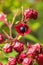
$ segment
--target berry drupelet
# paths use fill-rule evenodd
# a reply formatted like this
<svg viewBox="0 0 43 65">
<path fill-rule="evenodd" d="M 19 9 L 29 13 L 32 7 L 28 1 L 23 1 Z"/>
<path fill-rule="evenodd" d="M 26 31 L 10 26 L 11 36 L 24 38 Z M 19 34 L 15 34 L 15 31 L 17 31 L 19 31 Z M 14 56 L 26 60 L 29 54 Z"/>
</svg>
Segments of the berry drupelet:
<svg viewBox="0 0 43 65">
<path fill-rule="evenodd" d="M 23 16 L 25 20 L 29 19 L 33 19 L 36 20 L 38 16 L 38 12 L 36 10 L 30 9 L 28 9 L 23 12 Z"/>
<path fill-rule="evenodd" d="M 23 59 L 22 65 L 32 65 L 32 58 L 24 58 L 24 61 Z"/>
<path fill-rule="evenodd" d="M 37 44 L 31 45 L 32 46 L 28 49 L 27 54 L 27 56 L 29 56 L 33 58 L 35 58 L 38 54 L 42 53 L 42 48 L 40 44 L 38 42 Z"/>
<path fill-rule="evenodd" d="M 19 64 L 23 62 L 23 61 L 26 56 L 27 55 L 23 53 L 19 53 L 21 54 L 18 54 L 16 60 L 17 58 L 17 61 Z"/>
<path fill-rule="evenodd" d="M 13 47 L 15 51 L 21 53 L 22 52 L 24 48 L 24 44 L 22 44 L 22 43 L 18 41 L 14 41 L 12 44 Z"/>
<path fill-rule="evenodd" d="M 43 54 L 40 54 L 37 56 L 37 60 L 39 65 L 43 65 Z"/>
<path fill-rule="evenodd" d="M 9 56 L 7 65 L 16 65 L 16 58 L 10 57 Z"/>
<path fill-rule="evenodd" d="M 12 46 L 9 44 L 7 42 L 3 48 L 3 50 L 5 53 L 9 53 L 12 52 Z"/>
</svg>

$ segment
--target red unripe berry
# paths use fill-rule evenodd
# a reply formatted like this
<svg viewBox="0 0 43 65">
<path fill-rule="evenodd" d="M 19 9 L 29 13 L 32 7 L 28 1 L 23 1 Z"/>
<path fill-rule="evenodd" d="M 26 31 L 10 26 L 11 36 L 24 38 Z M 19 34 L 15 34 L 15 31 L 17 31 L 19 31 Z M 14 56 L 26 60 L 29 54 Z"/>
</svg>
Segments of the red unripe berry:
<svg viewBox="0 0 43 65">
<path fill-rule="evenodd" d="M 35 43 L 37 44 L 32 45 L 32 48 L 36 48 L 36 52 L 37 51 L 40 53 L 42 50 L 42 48 L 40 44 L 39 43 Z"/>
<path fill-rule="evenodd" d="M 8 65 L 16 65 L 16 58 L 10 57 L 8 59 Z"/>
<path fill-rule="evenodd" d="M 24 19 L 31 19 L 33 14 L 32 10 L 30 9 L 28 9 L 23 12 Z"/>
<path fill-rule="evenodd" d="M 39 65 L 43 65 L 43 54 L 40 54 L 37 56 L 37 60 Z"/>
<path fill-rule="evenodd" d="M 42 49 L 39 43 L 32 45 L 31 48 L 28 49 L 27 55 L 32 57 L 35 58 L 35 56 L 36 56 L 43 51 L 42 50 Z"/>
<path fill-rule="evenodd" d="M 0 16 L 0 21 L 7 21 L 6 16 L 4 13 L 1 13 Z"/>
<path fill-rule="evenodd" d="M 24 58 L 24 61 L 23 59 L 22 65 L 32 65 L 32 58 Z"/>
<path fill-rule="evenodd" d="M 33 19 L 36 20 L 38 16 L 38 12 L 34 10 L 33 11 Z"/>
<path fill-rule="evenodd" d="M 22 46 L 24 46 L 21 42 L 17 41 L 14 41 L 16 42 L 12 42 L 14 43 L 12 44 L 15 51 L 19 52 L 20 53 L 23 51 L 24 47 Z"/>
<path fill-rule="evenodd" d="M 36 10 L 30 9 L 28 9 L 23 12 L 23 16 L 25 20 L 32 19 L 36 20 L 38 15 L 38 12 Z"/>
<path fill-rule="evenodd" d="M 3 37 L 1 33 L 0 36 L 0 45 L 3 41 Z"/>
<path fill-rule="evenodd" d="M 26 54 L 22 53 L 16 56 L 18 57 L 16 58 L 18 63 L 19 63 L 19 64 L 23 62 L 23 61 L 26 56 Z"/>
<path fill-rule="evenodd" d="M 7 42 L 3 48 L 3 50 L 5 53 L 9 53 L 12 52 L 12 46 L 9 44 Z"/>
</svg>

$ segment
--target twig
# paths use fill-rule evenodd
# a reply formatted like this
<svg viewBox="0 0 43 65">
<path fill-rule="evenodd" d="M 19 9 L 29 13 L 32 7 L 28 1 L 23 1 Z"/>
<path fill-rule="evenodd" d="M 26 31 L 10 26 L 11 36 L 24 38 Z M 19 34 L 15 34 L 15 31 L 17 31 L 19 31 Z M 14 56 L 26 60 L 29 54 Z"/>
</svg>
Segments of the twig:
<svg viewBox="0 0 43 65">
<path fill-rule="evenodd" d="M 10 31 L 10 35 L 7 34 L 7 32 L 5 32 L 4 30 L 2 30 L 5 35 L 9 39 L 12 40 L 13 38 L 12 38 L 12 27 L 15 19 L 18 13 L 18 9 L 15 15 L 14 16 L 11 24 L 10 24 L 7 22 L 7 19 L 5 18 L 4 23 L 6 24 Z M 6 17 L 6 16 L 5 17 Z"/>
<path fill-rule="evenodd" d="M 5 35 L 9 40 L 10 38 L 10 36 L 3 30 L 2 30 Z"/>
<path fill-rule="evenodd" d="M 22 9 L 22 22 L 23 20 L 23 6 L 21 7 Z"/>
<path fill-rule="evenodd" d="M 9 27 L 10 33 L 10 37 L 12 37 L 12 28 L 13 24 L 18 12 L 18 9 L 17 11 L 13 18 L 12 22 Z"/>
<path fill-rule="evenodd" d="M 13 18 L 11 26 L 12 26 L 16 17 L 18 13 L 18 9 L 17 11 Z"/>
<path fill-rule="evenodd" d="M 5 19 L 4 23 L 6 24 L 9 29 L 9 22 L 8 24 L 7 19 Z"/>
<path fill-rule="evenodd" d="M 11 23 L 9 27 L 10 33 L 10 37 L 12 37 L 12 28 Z"/>
</svg>

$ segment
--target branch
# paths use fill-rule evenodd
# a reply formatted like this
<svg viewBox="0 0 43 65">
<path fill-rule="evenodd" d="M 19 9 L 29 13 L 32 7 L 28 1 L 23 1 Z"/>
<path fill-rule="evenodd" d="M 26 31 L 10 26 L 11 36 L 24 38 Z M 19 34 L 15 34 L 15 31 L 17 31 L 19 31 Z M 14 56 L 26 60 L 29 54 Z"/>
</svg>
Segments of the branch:
<svg viewBox="0 0 43 65">
<path fill-rule="evenodd" d="M 7 19 L 5 19 L 4 23 L 6 24 L 9 29 L 9 25 L 10 25 L 7 21 Z"/>
<path fill-rule="evenodd" d="M 11 26 L 12 26 L 17 15 L 18 13 L 18 9 L 15 15 L 14 13 L 14 15 Z"/>
<path fill-rule="evenodd" d="M 3 30 L 2 30 L 5 35 L 9 40 L 10 38 L 10 36 Z"/>
<path fill-rule="evenodd" d="M 18 13 L 18 9 L 17 11 L 13 18 L 12 22 L 9 27 L 10 33 L 10 37 L 12 37 L 12 27 L 15 19 Z"/>
<path fill-rule="evenodd" d="M 12 27 L 11 23 L 9 27 L 10 33 L 10 37 L 12 37 Z"/>
<path fill-rule="evenodd" d="M 23 20 L 23 6 L 21 7 L 22 9 L 22 22 Z"/>
<path fill-rule="evenodd" d="M 2 11 L 0 14 L 0 21 L 1 21 L 9 27 L 9 22 L 8 24 L 6 16 Z"/>
</svg>

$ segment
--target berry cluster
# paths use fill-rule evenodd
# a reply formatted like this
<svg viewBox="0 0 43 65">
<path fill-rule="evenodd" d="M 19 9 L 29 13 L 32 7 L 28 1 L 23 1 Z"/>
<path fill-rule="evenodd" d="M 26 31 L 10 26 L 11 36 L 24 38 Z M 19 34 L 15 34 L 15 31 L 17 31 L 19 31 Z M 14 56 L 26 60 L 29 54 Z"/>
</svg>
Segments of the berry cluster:
<svg viewBox="0 0 43 65">
<path fill-rule="evenodd" d="M 17 58 L 11 57 L 8 58 L 8 63 L 5 65 L 16 65 L 18 62 L 18 64 L 27 65 L 32 65 L 33 63 L 36 64 L 38 62 L 39 65 L 43 65 L 43 50 L 42 46 L 38 43 L 34 44 L 35 45 L 30 45 L 30 44 L 25 47 L 27 48 L 24 48 L 24 44 L 17 40 L 15 41 L 11 44 L 7 44 L 9 43 L 5 44 L 4 48 L 3 46 L 3 50 L 5 53 L 9 53 L 13 51 L 13 49 L 19 54 L 15 57 Z M 27 50 L 26 51 L 26 52 L 23 51 Z M 35 60 L 35 61 L 34 62 L 34 60 Z M 1 62 L 0 64 L 1 65 Z"/>
<path fill-rule="evenodd" d="M 42 46 L 38 43 L 34 44 L 35 45 L 31 45 L 28 43 L 27 45 L 23 44 L 24 43 L 19 41 L 21 40 L 18 40 L 19 35 L 22 36 L 23 36 L 30 33 L 31 32 L 27 24 L 27 22 L 31 19 L 32 19 L 36 20 L 38 16 L 38 12 L 36 10 L 30 9 L 28 9 L 24 11 L 22 15 L 23 17 L 22 16 L 23 19 L 16 23 L 14 27 L 14 28 L 17 33 L 16 37 L 14 39 L 12 36 L 12 27 L 14 22 L 15 16 L 16 18 L 17 13 L 15 14 L 13 20 L 11 24 L 7 22 L 6 15 L 2 13 L 0 15 L 0 21 L 1 21 L 5 24 L 6 24 L 10 31 L 10 35 L 7 34 L 4 30 L 3 28 L 3 31 L 4 33 L 7 38 L 8 39 L 4 41 L 3 38 L 4 38 L 2 34 L 0 32 L 0 44 L 4 42 L 5 43 L 7 43 L 3 45 L 5 46 L 1 48 L 1 52 L 2 51 L 7 54 L 8 53 L 12 53 L 10 52 L 16 51 L 18 53 L 16 57 L 15 58 L 13 57 L 9 57 L 8 59 L 8 63 L 5 65 L 15 65 L 19 64 L 24 65 L 36 65 L 37 62 L 38 64 L 39 65 L 43 65 L 43 50 Z M 0 61 L 0 65 L 4 65 L 1 63 Z M 9 42 L 10 42 L 10 43 L 9 44 Z"/>
</svg>

